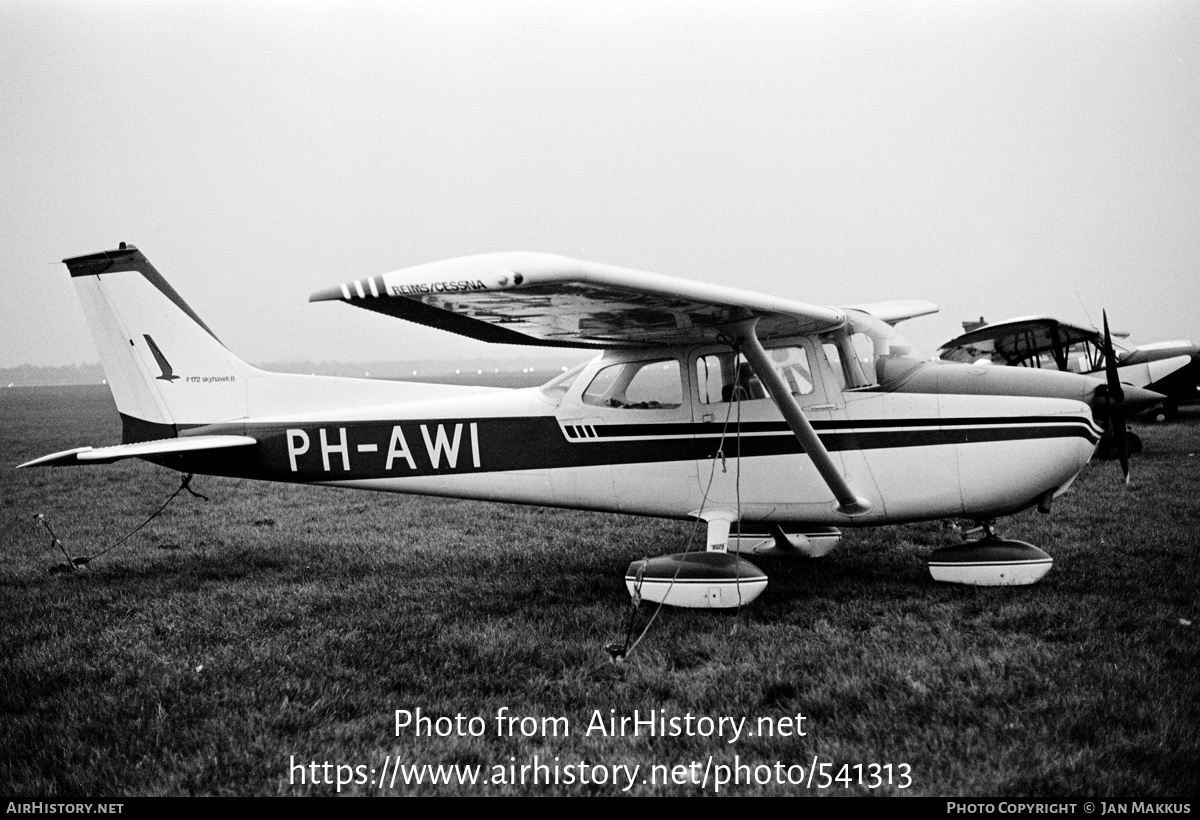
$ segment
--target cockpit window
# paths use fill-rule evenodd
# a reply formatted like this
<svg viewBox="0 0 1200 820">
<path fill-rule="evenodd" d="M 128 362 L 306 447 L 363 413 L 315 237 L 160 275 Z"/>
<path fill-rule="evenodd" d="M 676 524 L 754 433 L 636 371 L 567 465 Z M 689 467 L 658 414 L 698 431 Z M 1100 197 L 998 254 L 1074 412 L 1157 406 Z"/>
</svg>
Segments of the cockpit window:
<svg viewBox="0 0 1200 820">
<path fill-rule="evenodd" d="M 590 362 L 582 362 L 557 376 L 540 387 L 541 392 L 549 398 L 557 400 L 562 398 L 571 387 L 580 373 Z"/>
<path fill-rule="evenodd" d="M 629 362 L 611 365 L 600 370 L 592 380 L 582 397 L 583 404 L 629 409 L 678 408 L 682 403 L 683 390 L 679 362 L 673 359 L 645 362 Z"/>
<path fill-rule="evenodd" d="M 1030 356 L 1018 363 L 1025 366 L 1049 369 L 1063 369 L 1077 373 L 1087 373 L 1103 370 L 1106 366 L 1106 355 L 1102 346 L 1091 340 L 1082 340 L 1069 345 L 1062 345 Z M 1114 352 L 1119 361 L 1124 351 L 1114 344 Z"/>
<path fill-rule="evenodd" d="M 725 403 L 736 399 L 742 401 L 770 398 L 767 391 L 744 357 L 730 351 L 701 356 L 696 359 L 696 374 L 701 404 Z M 807 395 L 813 392 L 814 385 L 806 349 L 801 346 L 786 346 L 766 350 L 773 366 L 788 386 L 793 396 Z"/>
<path fill-rule="evenodd" d="M 847 326 L 837 331 L 822 336 L 822 343 L 831 367 L 846 390 L 888 384 L 900 378 L 922 362 L 922 358 L 914 352 L 914 348 L 895 328 L 876 318 L 860 311 L 847 310 Z"/>
<path fill-rule="evenodd" d="M 833 373 L 839 390 L 845 390 L 847 385 L 847 373 L 842 360 L 839 344 L 828 335 L 822 338 L 822 349 Z"/>
</svg>

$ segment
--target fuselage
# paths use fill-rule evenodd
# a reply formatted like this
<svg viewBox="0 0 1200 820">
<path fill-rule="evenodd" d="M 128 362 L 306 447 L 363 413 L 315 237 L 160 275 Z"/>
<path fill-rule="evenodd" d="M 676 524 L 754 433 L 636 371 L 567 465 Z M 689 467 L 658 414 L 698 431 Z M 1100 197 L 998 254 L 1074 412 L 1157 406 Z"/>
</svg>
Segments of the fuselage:
<svg viewBox="0 0 1200 820">
<path fill-rule="evenodd" d="M 182 435 L 233 433 L 255 437 L 259 445 L 234 455 L 173 456 L 158 461 L 178 469 L 284 481 L 682 518 L 722 509 L 745 521 L 864 525 L 949 517 L 987 518 L 1019 511 L 1064 490 L 1092 455 L 1099 434 L 1086 404 L 1058 398 L 907 393 L 878 386 L 855 387 L 832 368 L 826 343 L 816 337 L 801 337 L 770 345 L 769 352 L 794 389 L 793 394 L 849 483 L 872 502 L 870 513 L 851 517 L 836 511 L 836 502 L 771 399 L 740 367 L 728 346 L 613 351 L 540 388 L 469 393 L 425 386 L 423 398 L 290 414 L 252 415 L 245 420 L 189 428 Z M 925 363 L 913 369 L 947 367 Z"/>
<path fill-rule="evenodd" d="M 1123 357 L 1118 371 L 1122 380 L 1167 396 L 1167 404 L 1174 408 L 1181 404 L 1190 404 L 1200 401 L 1200 347 L 1185 340 L 1144 344 Z"/>
<path fill-rule="evenodd" d="M 840 310 L 557 257 L 521 254 L 460 259 L 335 289 L 334 298 L 361 297 L 361 305 L 489 341 L 512 341 L 517 326 L 548 344 L 559 339 L 618 347 L 539 388 L 503 391 L 270 373 L 249 365 L 230 352 L 135 247 L 65 259 L 94 336 L 124 428 L 120 446 L 82 447 L 38 458 L 25 466 L 103 463 L 135 456 L 187 472 L 683 518 L 756 522 L 868 525 L 957 516 L 986 519 L 1045 502 L 1065 489 L 1091 456 L 1100 434 L 1089 408 L 1062 384 L 1051 394 L 919 360 L 892 327 L 863 308 Z M 431 304 L 406 298 L 429 291 Z M 463 270 L 484 277 L 466 281 Z"/>
</svg>

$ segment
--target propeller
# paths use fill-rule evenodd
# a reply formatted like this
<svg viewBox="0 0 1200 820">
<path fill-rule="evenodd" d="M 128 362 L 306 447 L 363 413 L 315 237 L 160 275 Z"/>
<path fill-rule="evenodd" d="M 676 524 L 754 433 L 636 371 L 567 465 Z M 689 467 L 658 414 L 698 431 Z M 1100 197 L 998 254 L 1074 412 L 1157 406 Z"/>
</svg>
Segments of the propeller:
<svg viewBox="0 0 1200 820">
<path fill-rule="evenodd" d="M 1130 467 L 1128 433 L 1124 415 L 1124 393 L 1118 376 L 1117 361 L 1107 319 L 1106 310 L 1103 315 L 1105 367 L 1107 382 L 1110 417 L 1110 425 L 1126 484 L 1130 484 Z"/>
</svg>

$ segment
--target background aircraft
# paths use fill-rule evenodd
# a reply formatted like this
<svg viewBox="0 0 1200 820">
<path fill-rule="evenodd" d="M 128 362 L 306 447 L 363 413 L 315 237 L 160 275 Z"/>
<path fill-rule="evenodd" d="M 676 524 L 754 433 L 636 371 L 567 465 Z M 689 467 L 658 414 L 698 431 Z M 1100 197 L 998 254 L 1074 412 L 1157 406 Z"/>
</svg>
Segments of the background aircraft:
<svg viewBox="0 0 1200 820">
<path fill-rule="evenodd" d="M 20 466 L 99 464 L 135 456 L 185 472 L 598 510 L 704 521 L 707 553 L 685 553 L 632 564 L 627 579 L 636 595 L 684 606 L 734 606 L 751 601 L 765 585 L 765 574 L 727 549 L 743 544 L 742 532 L 769 532 L 772 551 L 816 555 L 836 544 L 836 528 L 962 517 L 984 523 L 987 538 L 933 553 L 929 569 L 938 580 L 983 584 L 1033 583 L 1050 568 L 1051 558 L 1033 546 L 992 536 L 990 521 L 1035 506 L 1046 512 L 1088 461 L 1101 434 L 1084 399 L 1101 383 L 1081 376 L 942 365 L 920 359 L 887 322 L 934 309 L 928 302 L 901 302 L 840 309 L 545 254 L 493 254 L 448 260 L 342 284 L 314 294 L 312 301 L 337 300 L 486 341 L 599 348 L 599 355 L 538 388 L 506 390 L 269 373 L 234 356 L 134 246 L 65 260 L 87 314 L 123 424 L 122 444 L 55 453 Z M 1045 397 L 1050 384 L 1069 398 Z"/>
<path fill-rule="evenodd" d="M 1165 398 L 1152 409 L 1156 418 L 1164 420 L 1174 415 L 1180 405 L 1200 401 L 1200 347 L 1185 340 L 1160 342 L 1136 346 L 1117 340 L 1111 340 L 1113 356 L 1109 356 L 1103 332 L 1095 328 L 1069 323 L 1047 316 L 1028 316 L 996 323 L 964 322 L 965 333 L 943 344 L 936 353 L 941 360 L 950 362 L 996 364 L 1104 376 L 1109 358 L 1115 358 L 1119 382 L 1159 393 Z M 1119 339 L 1127 338 L 1129 333 L 1111 333 Z"/>
</svg>

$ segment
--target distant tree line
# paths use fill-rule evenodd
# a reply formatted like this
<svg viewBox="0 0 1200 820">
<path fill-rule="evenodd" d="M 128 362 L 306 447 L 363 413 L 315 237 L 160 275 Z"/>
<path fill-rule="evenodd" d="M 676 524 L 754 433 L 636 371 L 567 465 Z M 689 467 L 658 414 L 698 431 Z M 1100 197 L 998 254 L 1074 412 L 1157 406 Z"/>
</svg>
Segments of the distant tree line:
<svg viewBox="0 0 1200 820">
<path fill-rule="evenodd" d="M 526 382 L 542 383 L 564 368 L 589 358 L 589 351 L 572 352 L 548 356 L 535 354 L 527 358 L 515 359 L 480 358 L 476 359 L 354 363 L 350 362 L 312 361 L 279 362 L 257 366 L 269 371 L 389 379 L 439 379 L 445 377 L 466 383 L 480 371 L 491 376 L 522 374 L 527 370 Z M 99 363 L 55 366 L 22 365 L 0 369 L 0 387 L 99 384 L 104 383 L 105 375 Z"/>
</svg>

